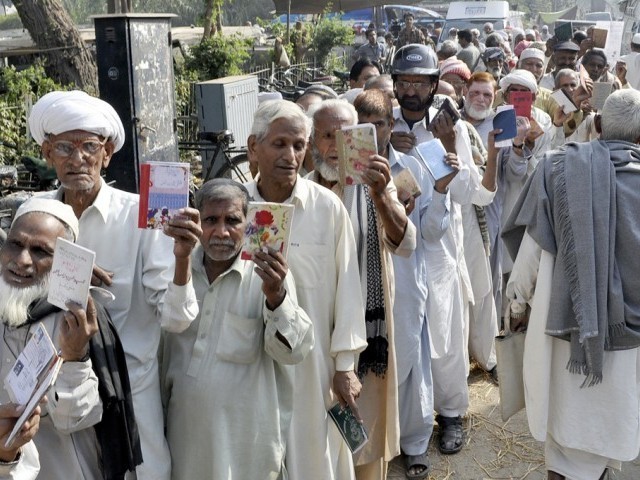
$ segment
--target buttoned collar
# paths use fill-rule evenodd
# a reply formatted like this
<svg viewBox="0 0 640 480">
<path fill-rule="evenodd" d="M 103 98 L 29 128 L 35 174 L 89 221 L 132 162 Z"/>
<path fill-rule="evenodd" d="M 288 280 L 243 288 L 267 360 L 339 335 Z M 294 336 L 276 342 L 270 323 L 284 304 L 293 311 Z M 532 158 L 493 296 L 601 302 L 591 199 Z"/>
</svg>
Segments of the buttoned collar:
<svg viewBox="0 0 640 480">
<path fill-rule="evenodd" d="M 282 203 L 298 204 L 304 211 L 306 209 L 309 197 L 309 190 L 307 182 L 309 181 L 302 178 L 298 174 L 296 183 L 289 198 Z M 250 196 L 253 201 L 258 201 L 265 202 L 266 200 L 262 198 L 259 192 L 256 179 L 244 185 L 249 191 Z"/>
<path fill-rule="evenodd" d="M 101 186 L 99 191 L 93 203 L 84 210 L 86 211 L 94 207 L 99 212 L 105 225 L 108 219 L 112 193 L 102 178 L 100 178 Z M 64 203 L 64 187 L 60 187 L 56 193 L 56 199 Z"/>
<path fill-rule="evenodd" d="M 200 243 L 198 243 L 191 254 L 192 262 L 192 269 L 202 275 L 205 280 L 209 283 L 204 263 L 204 258 L 205 254 L 204 249 Z M 242 260 L 239 253 L 229 268 L 218 276 L 216 280 L 225 276 L 232 272 L 237 272 L 240 276 L 242 280 L 245 274 L 246 260 Z"/>
</svg>

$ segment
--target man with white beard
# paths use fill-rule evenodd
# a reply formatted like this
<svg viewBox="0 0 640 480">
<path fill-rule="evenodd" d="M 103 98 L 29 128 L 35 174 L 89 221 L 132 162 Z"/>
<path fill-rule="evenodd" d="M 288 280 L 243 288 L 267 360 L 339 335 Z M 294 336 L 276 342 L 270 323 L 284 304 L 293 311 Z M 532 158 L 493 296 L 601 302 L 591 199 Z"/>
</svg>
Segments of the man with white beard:
<svg viewBox="0 0 640 480">
<path fill-rule="evenodd" d="M 46 408 L 48 414 L 42 418 L 41 430 L 34 440 L 40 458 L 41 470 L 37 478 L 82 480 L 103 478 L 101 454 L 95 427 L 103 416 L 103 406 L 98 389 L 98 376 L 94 373 L 89 347 L 90 338 L 98 331 L 98 311 L 105 312 L 89 298 L 86 310 L 71 302 L 67 303 L 68 311 L 62 312 L 46 302 L 50 270 L 57 237 L 75 242 L 78 232 L 78 222 L 71 208 L 55 200 L 33 199 L 19 207 L 14 222 L 0 253 L 0 263 L 2 270 L 0 277 L 0 316 L 3 326 L 3 340 L 0 349 L 3 361 L 0 367 L 0 377 L 5 378 L 34 330 L 38 321 L 42 322 L 64 360 L 55 384 L 48 393 Z M 11 400 L 4 388 L 0 394 L 0 403 L 7 403 Z M 27 452 L 25 463 L 31 462 L 33 453 Z M 16 478 L 31 478 L 32 466 L 25 475 Z"/>
<path fill-rule="evenodd" d="M 495 99 L 497 85 L 493 75 L 487 72 L 475 72 L 468 81 L 468 85 L 464 100 L 464 107 L 461 113 L 462 117 L 467 121 L 472 124 L 482 139 L 485 149 L 487 146 L 488 134 L 493 128 L 493 118 L 495 114 L 493 107 L 493 103 Z"/>
</svg>

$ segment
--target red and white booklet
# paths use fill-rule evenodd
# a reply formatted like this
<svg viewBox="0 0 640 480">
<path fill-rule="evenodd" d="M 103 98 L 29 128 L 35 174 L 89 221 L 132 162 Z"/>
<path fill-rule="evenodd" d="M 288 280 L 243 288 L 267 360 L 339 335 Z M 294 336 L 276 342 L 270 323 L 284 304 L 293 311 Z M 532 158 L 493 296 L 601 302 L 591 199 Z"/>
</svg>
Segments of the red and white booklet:
<svg viewBox="0 0 640 480">
<path fill-rule="evenodd" d="M 166 162 L 148 162 L 140 165 L 140 199 L 138 227 L 146 229 L 162 229 L 176 213 L 180 209 L 188 206 L 189 192 L 190 168 L 188 163 Z"/>
<path fill-rule="evenodd" d="M 11 371 L 4 380 L 4 385 L 12 402 L 25 407 L 5 443 L 5 448 L 9 448 L 25 423 L 29 418 L 47 392 L 54 384 L 63 361 L 55 347 L 43 324 L 39 323 L 27 344 L 16 360 Z"/>
</svg>

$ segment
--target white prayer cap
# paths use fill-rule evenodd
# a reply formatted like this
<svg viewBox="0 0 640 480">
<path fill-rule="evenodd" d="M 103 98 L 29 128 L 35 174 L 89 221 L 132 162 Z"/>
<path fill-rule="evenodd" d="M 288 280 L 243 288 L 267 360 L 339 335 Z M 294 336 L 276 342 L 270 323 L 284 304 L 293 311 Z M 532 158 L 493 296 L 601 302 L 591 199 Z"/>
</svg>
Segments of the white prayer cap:
<svg viewBox="0 0 640 480">
<path fill-rule="evenodd" d="M 29 117 L 29 126 L 33 137 L 40 146 L 44 141 L 47 134 L 57 135 L 71 130 L 81 130 L 93 133 L 109 139 L 114 143 L 116 152 L 122 148 L 125 140 L 125 134 L 123 125 L 117 113 L 110 104 L 98 98 L 90 96 L 83 91 L 56 91 L 46 94 L 36 102 Z"/>
<path fill-rule="evenodd" d="M 632 43 L 636 45 L 640 45 L 640 33 L 636 33 L 632 38 Z"/>
<path fill-rule="evenodd" d="M 532 29 L 528 29 L 524 31 L 525 35 L 533 35 L 535 38 L 535 31 Z"/>
<path fill-rule="evenodd" d="M 532 48 L 531 47 L 524 49 L 521 53 L 519 59 L 521 61 L 530 58 L 535 58 L 540 60 L 544 62 L 545 56 L 544 52 L 541 50 L 537 48 Z"/>
<path fill-rule="evenodd" d="M 23 203 L 18 209 L 14 217 L 14 221 L 25 214 L 34 212 L 45 213 L 53 216 L 65 224 L 72 230 L 74 237 L 74 241 L 77 239 L 79 231 L 79 222 L 71 206 L 64 204 L 58 200 L 36 197 L 31 198 Z"/>
<path fill-rule="evenodd" d="M 526 70 L 520 69 L 515 69 L 500 80 L 499 86 L 503 91 L 507 90 L 509 86 L 514 85 L 518 85 L 523 86 L 527 88 L 533 93 L 537 93 L 537 83 L 534 75 L 530 72 Z"/>
</svg>

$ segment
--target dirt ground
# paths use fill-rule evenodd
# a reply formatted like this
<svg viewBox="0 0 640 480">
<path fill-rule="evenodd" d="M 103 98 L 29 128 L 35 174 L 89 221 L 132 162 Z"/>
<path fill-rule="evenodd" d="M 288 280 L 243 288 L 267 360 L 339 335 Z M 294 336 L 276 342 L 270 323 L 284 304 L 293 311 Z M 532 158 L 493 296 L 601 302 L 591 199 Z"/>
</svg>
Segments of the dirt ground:
<svg viewBox="0 0 640 480">
<path fill-rule="evenodd" d="M 465 423 L 465 446 L 457 455 L 441 455 L 432 439 L 429 448 L 429 454 L 431 465 L 429 480 L 486 480 L 490 479 L 511 480 L 542 480 L 546 478 L 544 466 L 543 444 L 533 439 L 529 433 L 525 411 L 521 411 L 505 423 L 500 416 L 498 387 L 491 382 L 488 375 L 479 368 L 473 368 L 469 379 L 470 393 L 470 408 Z M 621 472 L 614 472 L 609 475 L 609 480 L 640 480 L 640 457 L 633 462 L 624 464 Z M 405 480 L 403 459 L 399 457 L 391 463 L 388 476 L 388 480 Z"/>
</svg>

